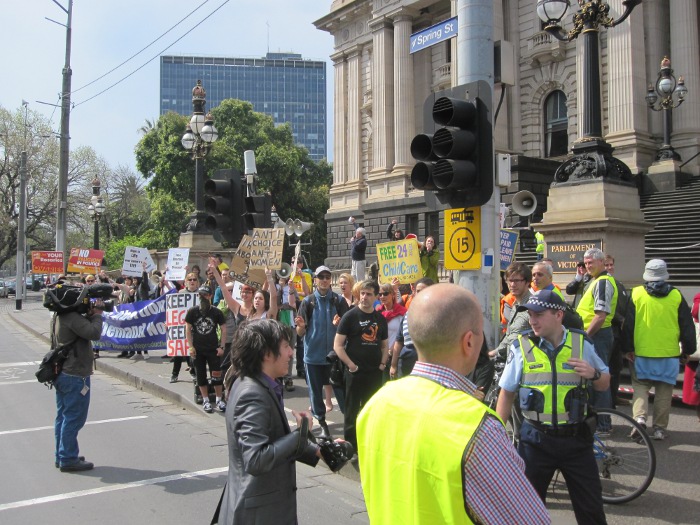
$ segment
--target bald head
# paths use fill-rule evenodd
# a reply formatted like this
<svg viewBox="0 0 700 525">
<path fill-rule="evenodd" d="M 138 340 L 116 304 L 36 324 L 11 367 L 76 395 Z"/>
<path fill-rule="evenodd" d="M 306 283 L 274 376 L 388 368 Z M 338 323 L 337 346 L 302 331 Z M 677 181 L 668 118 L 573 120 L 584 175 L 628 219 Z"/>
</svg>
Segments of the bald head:
<svg viewBox="0 0 700 525">
<path fill-rule="evenodd" d="M 470 371 L 473 367 L 483 342 L 483 320 L 479 303 L 474 294 L 456 285 L 450 284 L 436 284 L 425 289 L 412 300 L 408 324 L 410 334 L 421 360 L 431 363 L 443 364 L 454 362 L 449 366 L 459 372 L 464 373 L 460 368 L 471 366 Z M 463 360 L 462 346 L 468 334 L 467 338 L 474 347 L 473 355 L 468 356 L 469 363 L 455 364 L 454 360 Z"/>
</svg>

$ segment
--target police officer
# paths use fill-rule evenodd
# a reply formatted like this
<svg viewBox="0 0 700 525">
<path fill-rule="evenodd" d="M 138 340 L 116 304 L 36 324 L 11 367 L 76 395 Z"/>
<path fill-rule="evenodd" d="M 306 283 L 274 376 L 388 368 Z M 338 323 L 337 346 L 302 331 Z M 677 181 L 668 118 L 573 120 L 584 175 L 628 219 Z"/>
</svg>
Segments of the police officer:
<svg viewBox="0 0 700 525">
<path fill-rule="evenodd" d="M 526 465 L 526 475 L 543 501 L 546 501 L 546 492 L 555 470 L 559 469 L 564 476 L 578 523 L 593 524 L 606 524 L 599 473 L 592 449 L 592 438 L 596 417 L 587 417 L 587 387 L 590 380 L 594 389 L 600 391 L 608 388 L 610 379 L 607 367 L 596 354 L 593 346 L 582 331 L 566 329 L 562 324 L 565 302 L 551 290 L 543 290 L 531 296 L 527 303 L 519 308 L 528 312 L 533 333 L 520 335 L 510 348 L 505 369 L 499 384 L 501 388 L 496 411 L 503 420 L 508 420 L 519 387 L 519 402 L 525 419 L 522 426 L 518 450 Z"/>
</svg>

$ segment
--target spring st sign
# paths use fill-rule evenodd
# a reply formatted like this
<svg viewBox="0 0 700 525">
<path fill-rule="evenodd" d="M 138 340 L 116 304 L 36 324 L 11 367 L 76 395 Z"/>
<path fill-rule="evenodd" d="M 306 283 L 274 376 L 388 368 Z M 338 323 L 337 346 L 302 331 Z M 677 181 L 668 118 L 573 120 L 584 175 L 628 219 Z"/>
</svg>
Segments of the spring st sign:
<svg viewBox="0 0 700 525">
<path fill-rule="evenodd" d="M 454 17 L 434 25 L 411 35 L 410 40 L 410 52 L 411 54 L 423 49 L 427 48 L 456 36 L 458 32 L 457 17 Z"/>
</svg>

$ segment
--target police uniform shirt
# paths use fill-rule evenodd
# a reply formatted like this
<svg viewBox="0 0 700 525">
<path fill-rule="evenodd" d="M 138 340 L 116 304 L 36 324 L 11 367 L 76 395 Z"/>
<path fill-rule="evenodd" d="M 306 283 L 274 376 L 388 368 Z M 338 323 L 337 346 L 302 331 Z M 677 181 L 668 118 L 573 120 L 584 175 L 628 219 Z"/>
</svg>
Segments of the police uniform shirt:
<svg viewBox="0 0 700 525">
<path fill-rule="evenodd" d="M 506 366 L 499 382 L 499 386 L 509 392 L 516 392 L 521 384 L 523 369 L 523 363 L 522 352 L 517 341 L 509 347 Z M 608 373 L 609 369 L 595 352 L 594 347 L 588 340 L 584 339 L 583 354 L 583 360 L 585 361 L 603 373 Z M 546 339 L 540 339 L 539 348 L 551 356 L 555 349 Z M 568 331 L 565 327 L 563 335 L 560 345 L 564 344 L 568 335 Z M 574 332 L 573 336 L 578 335 Z"/>
</svg>

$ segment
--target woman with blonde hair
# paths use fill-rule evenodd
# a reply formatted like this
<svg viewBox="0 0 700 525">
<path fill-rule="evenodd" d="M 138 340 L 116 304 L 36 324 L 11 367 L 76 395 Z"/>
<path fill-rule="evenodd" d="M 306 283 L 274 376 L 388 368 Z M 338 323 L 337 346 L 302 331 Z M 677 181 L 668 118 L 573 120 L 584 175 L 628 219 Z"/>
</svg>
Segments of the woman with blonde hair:
<svg viewBox="0 0 700 525">
<path fill-rule="evenodd" d="M 355 280 L 350 274 L 346 273 L 341 273 L 338 279 L 338 284 L 341 291 L 341 296 L 345 299 L 347 303 L 350 307 L 354 306 L 357 301 L 353 294 L 353 288 L 355 284 Z"/>
</svg>

